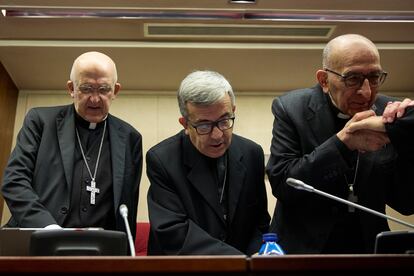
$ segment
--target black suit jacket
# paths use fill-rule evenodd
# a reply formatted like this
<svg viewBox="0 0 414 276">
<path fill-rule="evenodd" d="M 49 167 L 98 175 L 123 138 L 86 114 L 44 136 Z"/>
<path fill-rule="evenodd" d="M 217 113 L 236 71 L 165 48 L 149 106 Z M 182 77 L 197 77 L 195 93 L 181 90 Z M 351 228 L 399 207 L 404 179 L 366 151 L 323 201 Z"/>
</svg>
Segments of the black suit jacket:
<svg viewBox="0 0 414 276">
<path fill-rule="evenodd" d="M 414 150 L 414 145 L 413 141 L 414 137 L 414 107 L 407 107 L 404 116 L 395 120 L 393 123 L 385 124 L 386 130 L 389 137 L 391 141 L 395 146 L 400 153 L 412 154 Z"/>
<path fill-rule="evenodd" d="M 231 145 L 228 150 L 228 179 L 229 225 L 227 230 L 220 208 L 216 182 L 207 165 L 207 159 L 192 144 L 188 136 L 182 131 L 176 135 L 163 141 L 149 150 L 146 156 L 147 166 L 147 173 L 151 184 L 148 193 L 148 206 L 151 228 L 148 249 L 148 253 L 152 255 L 200 255 L 221 254 L 225 255 L 244 254 L 251 254 L 257 252 L 260 246 L 262 233 L 266 233 L 270 219 L 267 210 L 267 200 L 264 182 L 264 160 L 263 151 L 260 146 L 249 140 L 233 134 Z"/>
<path fill-rule="evenodd" d="M 286 178 L 292 177 L 303 181 L 316 188 L 343 198 L 347 197 L 348 189 L 344 173 L 351 169 L 338 147 L 334 119 L 326 97 L 319 85 L 312 88 L 293 91 L 273 100 L 272 111 L 275 117 L 273 128 L 273 136 L 271 146 L 271 155 L 266 169 L 272 188 L 272 193 L 278 199 L 270 230 L 279 234 L 281 244 L 287 253 L 320 253 L 331 232 L 336 221 L 344 216 L 342 204 L 309 192 L 296 190 L 286 184 Z M 414 211 L 412 182 L 409 173 L 414 166 L 407 156 L 398 155 L 392 145 L 388 145 L 381 150 L 360 154 L 360 161 L 355 188 L 360 204 L 384 213 L 386 203 L 403 214 L 410 214 Z M 379 232 L 389 230 L 386 220 L 364 212 L 360 215 L 366 251 L 372 253 L 375 237 Z M 386 104 L 391 98 L 379 94 L 373 108 L 377 114 L 382 114 Z"/>
<path fill-rule="evenodd" d="M 12 215 L 8 227 L 42 227 L 52 224 L 62 225 L 68 213 L 70 202 L 76 138 L 75 133 L 75 121 L 73 104 L 64 106 L 32 108 L 28 113 L 17 138 L 17 142 L 4 173 L 2 191 Z M 108 115 L 108 123 L 113 175 L 113 188 L 116 225 L 117 230 L 125 230 L 123 221 L 118 211 L 119 204 L 126 204 L 129 210 L 129 220 L 131 231 L 135 236 L 135 231 L 139 186 L 142 169 L 142 137 L 132 126 L 114 116 Z"/>
</svg>

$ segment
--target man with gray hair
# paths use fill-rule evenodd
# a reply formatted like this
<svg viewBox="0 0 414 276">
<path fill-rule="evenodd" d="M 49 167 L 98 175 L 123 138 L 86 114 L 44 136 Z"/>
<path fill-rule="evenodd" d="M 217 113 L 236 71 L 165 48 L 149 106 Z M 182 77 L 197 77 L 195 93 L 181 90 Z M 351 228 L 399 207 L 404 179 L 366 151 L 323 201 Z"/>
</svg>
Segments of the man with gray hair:
<svg viewBox="0 0 414 276">
<path fill-rule="evenodd" d="M 178 102 L 181 114 L 178 122 L 185 128 L 177 134 L 161 142 L 149 150 L 146 155 L 147 167 L 147 174 L 151 184 L 148 193 L 148 206 L 151 228 L 148 249 L 149 255 L 218 255 L 253 254 L 259 250 L 263 233 L 267 232 L 270 219 L 267 210 L 267 200 L 264 179 L 264 156 L 262 148 L 258 144 L 232 133 L 235 119 L 235 96 L 229 83 L 220 73 L 209 71 L 197 71 L 188 75 L 182 82 L 178 92 Z"/>
<path fill-rule="evenodd" d="M 118 94 L 121 86 L 117 79 L 117 73 L 114 61 L 105 54 L 97 52 L 86 52 L 75 59 L 67 85 L 68 93 L 73 100 L 73 104 L 62 106 L 32 108 L 27 114 L 17 138 L 16 146 L 12 153 L 4 174 L 2 192 L 12 215 L 6 226 L 23 228 L 100 227 L 105 229 L 126 231 L 123 220 L 118 211 L 119 205 L 124 204 L 129 208 L 129 222 L 133 236 L 135 235 L 136 219 L 139 187 L 142 169 L 142 135 L 130 125 L 109 113 L 110 105 Z"/>
</svg>

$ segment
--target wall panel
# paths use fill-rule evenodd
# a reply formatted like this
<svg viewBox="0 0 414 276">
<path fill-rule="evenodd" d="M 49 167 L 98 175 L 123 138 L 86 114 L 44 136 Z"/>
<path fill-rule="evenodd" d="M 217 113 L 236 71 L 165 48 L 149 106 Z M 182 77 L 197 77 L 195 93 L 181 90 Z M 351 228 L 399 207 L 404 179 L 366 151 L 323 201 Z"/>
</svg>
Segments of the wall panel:
<svg viewBox="0 0 414 276">
<path fill-rule="evenodd" d="M 6 70 L 0 62 L 0 142 L 0 179 L 4 178 L 3 177 L 3 172 L 7 162 L 10 152 L 11 145 L 13 140 L 13 129 L 14 125 L 17 102 L 18 94 L 18 90 L 13 81 Z M 0 221 L 1 221 L 3 210 L 3 199 L 0 194 Z"/>
</svg>

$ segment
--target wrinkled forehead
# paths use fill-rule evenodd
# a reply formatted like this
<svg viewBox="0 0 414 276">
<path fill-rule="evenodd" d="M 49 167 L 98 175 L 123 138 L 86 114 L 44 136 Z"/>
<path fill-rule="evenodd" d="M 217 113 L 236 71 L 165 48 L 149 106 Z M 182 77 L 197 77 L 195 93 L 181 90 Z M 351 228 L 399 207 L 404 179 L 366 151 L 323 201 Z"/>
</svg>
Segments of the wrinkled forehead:
<svg viewBox="0 0 414 276">
<path fill-rule="evenodd" d="M 74 76 L 74 81 L 78 83 L 82 82 L 95 81 L 102 83 L 112 84 L 115 83 L 113 67 L 106 63 L 98 62 L 79 62 L 77 65 Z"/>
<path fill-rule="evenodd" d="M 333 48 L 329 59 L 331 67 L 338 70 L 343 70 L 343 69 L 356 66 L 369 67 L 379 69 L 381 68 L 380 63 L 380 58 L 379 53 L 376 47 L 370 43 L 363 41 L 352 41 L 354 42 L 345 43 Z"/>
</svg>

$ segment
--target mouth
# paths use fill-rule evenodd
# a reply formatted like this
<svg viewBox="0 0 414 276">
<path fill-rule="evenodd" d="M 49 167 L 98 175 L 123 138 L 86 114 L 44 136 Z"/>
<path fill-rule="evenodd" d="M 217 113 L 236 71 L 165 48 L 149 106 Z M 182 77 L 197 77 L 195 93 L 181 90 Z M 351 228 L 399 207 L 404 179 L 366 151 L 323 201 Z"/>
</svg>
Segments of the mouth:
<svg viewBox="0 0 414 276">
<path fill-rule="evenodd" d="M 99 106 L 94 107 L 96 106 L 88 106 L 88 109 L 93 111 L 97 111 L 101 109 L 100 108 Z"/>
<path fill-rule="evenodd" d="M 217 144 L 211 145 L 211 147 L 218 148 L 222 146 L 223 144 L 224 143 L 221 143 Z"/>
<path fill-rule="evenodd" d="M 350 106 L 354 109 L 368 109 L 369 105 L 368 103 L 364 102 L 365 103 L 361 103 L 353 102 L 355 103 L 351 103 Z"/>
</svg>

